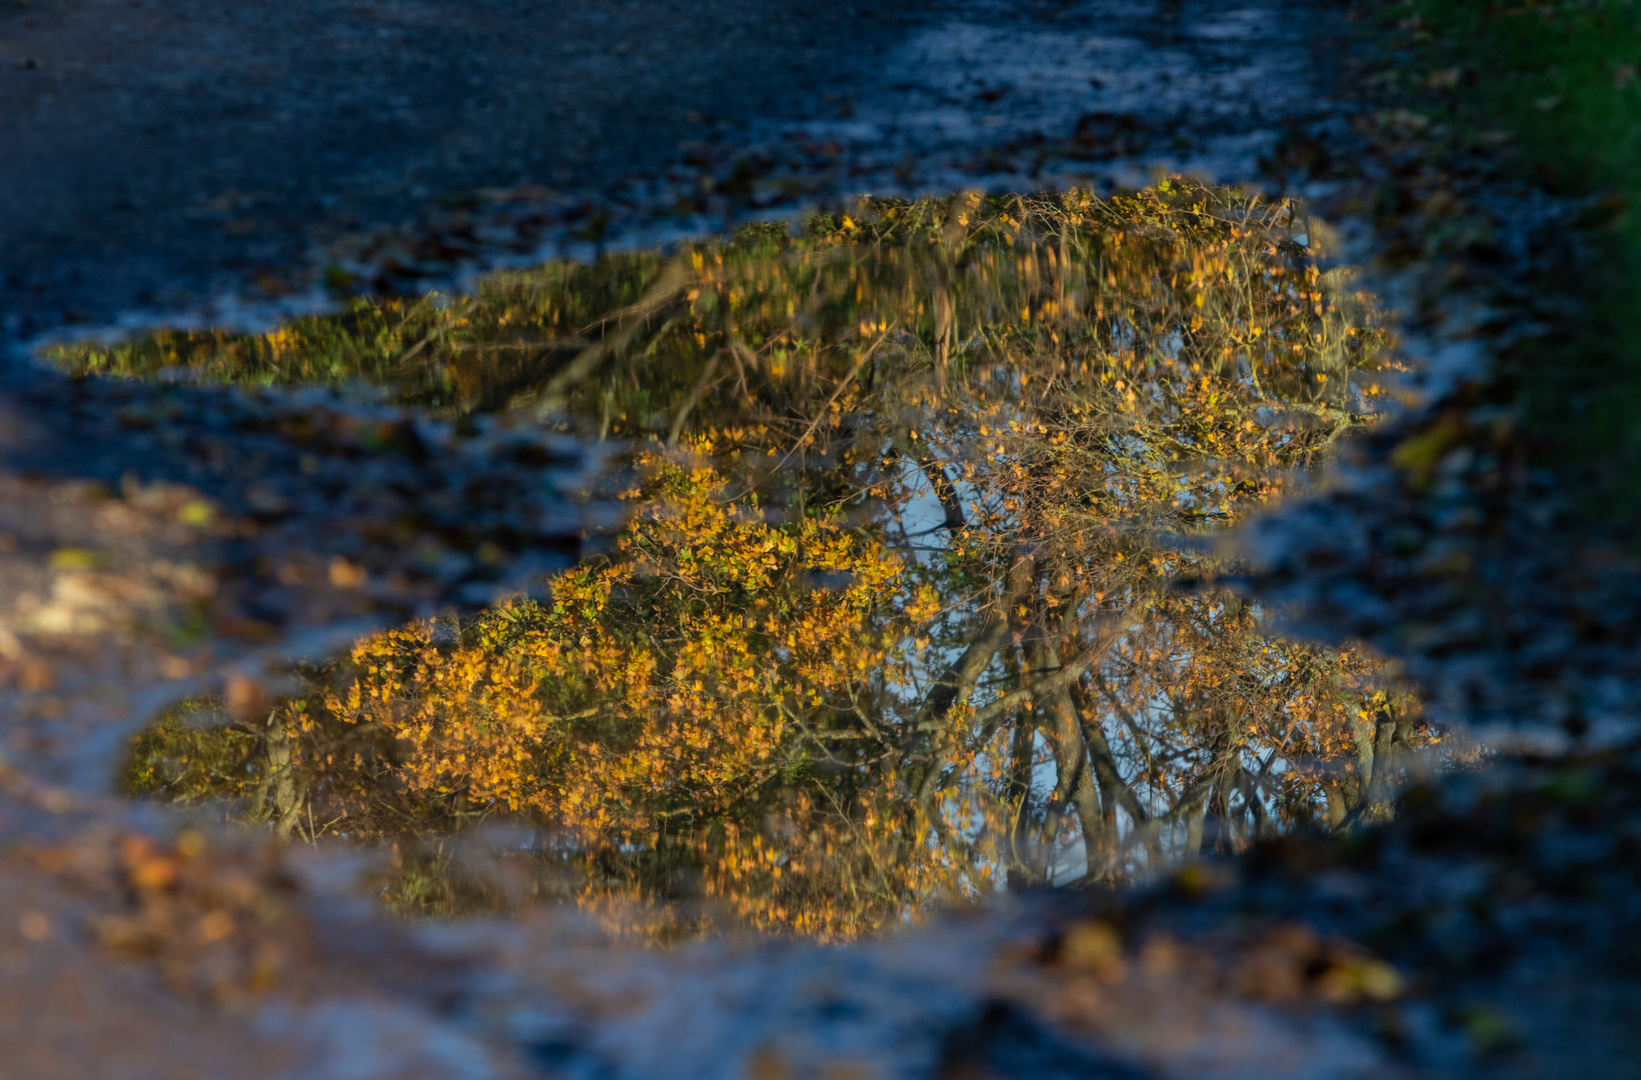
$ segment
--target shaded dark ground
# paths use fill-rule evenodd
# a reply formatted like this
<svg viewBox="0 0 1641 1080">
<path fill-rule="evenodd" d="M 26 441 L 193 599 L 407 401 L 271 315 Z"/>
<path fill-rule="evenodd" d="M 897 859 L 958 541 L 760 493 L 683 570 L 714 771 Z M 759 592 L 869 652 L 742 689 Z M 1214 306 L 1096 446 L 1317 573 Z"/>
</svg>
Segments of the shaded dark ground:
<svg viewBox="0 0 1641 1080">
<path fill-rule="evenodd" d="M 1199 2 L 915 0 L 898 4 L 751 2 L 317 2 L 229 5 L 91 0 L 32 0 L 0 8 L 0 305 L 6 333 L 28 335 L 64 323 L 107 324 L 121 314 L 190 311 L 235 293 L 266 301 L 310 287 L 309 260 L 325 264 L 344 235 L 435 217 L 481 192 L 515 206 L 502 233 L 526 219 L 523 235 L 469 235 L 461 258 L 537 252 L 638 216 L 669 216 L 695 231 L 739 208 L 890 187 L 1029 186 L 1171 162 L 1248 180 L 1284 125 L 1325 114 L 1335 14 L 1283 1 L 1230 8 Z"/>
<path fill-rule="evenodd" d="M 112 310 L 157 302 L 301 258 L 311 237 L 408 216 L 435 195 L 523 183 L 595 185 L 664 162 L 685 135 L 825 105 L 819 94 L 849 94 L 868 65 L 917 18 L 919 4 L 895 5 L 903 13 L 887 18 L 854 7 L 743 3 L 416 3 L 212 4 L 36 3 L 0 15 L 7 64 L 0 98 L 8 165 L 3 195 L 6 307 L 104 318 Z"/>
</svg>

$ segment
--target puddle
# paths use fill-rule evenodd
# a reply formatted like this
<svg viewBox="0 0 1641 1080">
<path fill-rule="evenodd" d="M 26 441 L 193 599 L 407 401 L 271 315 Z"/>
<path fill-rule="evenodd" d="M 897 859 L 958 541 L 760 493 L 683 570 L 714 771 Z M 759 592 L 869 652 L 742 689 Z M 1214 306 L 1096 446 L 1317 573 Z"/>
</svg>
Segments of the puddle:
<svg viewBox="0 0 1641 1080">
<path fill-rule="evenodd" d="M 1139 879 L 1194 853 L 1228 852 L 1299 825 L 1373 819 L 1388 807 L 1396 761 L 1440 743 L 1409 690 L 1368 653 L 1283 639 L 1267 610 L 1216 583 L 1237 571 L 1213 539 L 1263 505 L 1307 486 L 1340 439 L 1379 414 L 1395 375 L 1374 302 L 1328 254 L 1303 208 L 1174 180 L 1130 198 L 1056 197 L 866 202 L 852 215 L 743 229 L 734 240 L 493 275 L 471 295 L 368 301 L 261 336 L 173 332 L 110 348 L 59 347 L 52 359 L 77 374 L 259 387 L 315 387 L 429 414 L 460 436 L 493 426 L 538 427 L 603 445 L 613 463 L 599 490 L 623 510 L 547 588 L 468 613 L 446 612 L 361 638 L 348 653 L 291 670 L 275 704 L 203 698 L 175 707 L 132 741 L 121 783 L 127 794 L 191 804 L 307 842 L 342 837 L 385 853 L 377 884 L 389 905 L 406 914 L 455 915 L 548 903 L 580 905 L 619 936 L 659 942 L 744 927 L 846 941 L 1009 889 Z M 467 560 L 505 562 L 509 552 L 480 543 Z"/>
</svg>

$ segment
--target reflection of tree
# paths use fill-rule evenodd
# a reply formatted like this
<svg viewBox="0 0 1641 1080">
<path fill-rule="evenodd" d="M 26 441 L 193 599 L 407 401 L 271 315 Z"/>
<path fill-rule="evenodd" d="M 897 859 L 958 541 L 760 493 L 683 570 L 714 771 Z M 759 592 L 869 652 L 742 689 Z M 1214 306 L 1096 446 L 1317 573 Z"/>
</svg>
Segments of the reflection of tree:
<svg viewBox="0 0 1641 1080">
<path fill-rule="evenodd" d="M 792 743 L 826 748 L 848 728 L 872 729 L 884 685 L 896 681 L 903 666 L 894 623 L 915 616 L 917 601 L 898 603 L 894 620 L 874 619 L 873 610 L 900 592 L 901 563 L 862 535 L 815 516 L 774 525 L 736 505 L 715 501 L 720 487 L 713 472 L 662 465 L 610 562 L 590 562 L 555 579 L 551 603 L 519 601 L 493 610 L 464 628 L 459 641 L 441 648 L 426 622 L 362 642 L 351 659 L 360 676 L 326 708 L 348 722 L 380 725 L 405 747 L 400 774 L 411 789 L 430 797 L 460 796 L 472 804 L 530 811 L 601 833 L 643 838 L 730 816 L 801 765 Z M 838 580 L 836 587 L 813 587 L 814 578 Z"/>
<path fill-rule="evenodd" d="M 855 219 L 816 221 L 802 239 L 757 229 L 733 244 L 497 277 L 471 299 L 369 304 L 262 338 L 177 337 L 71 359 L 86 370 L 134 371 L 184 361 L 227 379 L 378 377 L 407 399 L 461 415 L 476 410 L 567 416 L 591 434 L 654 439 L 614 554 L 558 577 L 549 603 L 514 601 L 467 622 L 422 622 L 362 643 L 324 691 L 288 707 L 310 805 L 336 830 L 385 834 L 503 814 L 564 827 L 592 873 L 583 896 L 677 891 L 678 868 L 753 924 L 842 937 L 885 924 L 926 899 L 988 889 L 994 881 L 1094 880 L 1317 820 L 1337 828 L 1385 814 L 1406 754 L 1429 739 L 1411 704 L 1361 651 L 1299 644 L 1269 634 L 1266 612 L 1213 584 L 1230 569 L 1198 540 L 1284 489 L 1370 411 L 1379 332 L 1344 271 L 1322 272 L 1297 211 L 1174 181 L 1132 198 L 876 203 Z"/>
</svg>

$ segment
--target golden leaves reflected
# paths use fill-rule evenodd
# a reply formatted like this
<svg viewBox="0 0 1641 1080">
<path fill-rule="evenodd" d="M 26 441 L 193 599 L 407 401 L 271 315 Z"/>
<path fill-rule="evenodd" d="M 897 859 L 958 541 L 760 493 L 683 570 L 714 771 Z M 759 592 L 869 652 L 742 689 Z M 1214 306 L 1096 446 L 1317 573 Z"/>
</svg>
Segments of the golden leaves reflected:
<svg viewBox="0 0 1641 1080">
<path fill-rule="evenodd" d="M 130 783 L 137 790 L 235 795 L 291 833 L 402 839 L 496 818 L 538 830 L 508 856 L 557 869 L 531 886 L 660 937 L 729 923 L 844 940 L 1005 885 L 1101 883 L 1313 823 L 1340 828 L 1384 814 L 1413 754 L 1432 743 L 1412 696 L 1361 650 L 1295 642 L 1274 634 L 1264 608 L 1213 583 L 1233 570 L 1203 539 L 1298 484 L 1347 432 L 1373 419 L 1385 340 L 1372 303 L 1344 269 L 1326 270 L 1304 210 L 1174 179 L 1133 196 L 873 201 L 844 219 L 745 231 L 735 241 L 495 276 L 470 297 L 358 303 L 348 314 L 253 338 L 182 334 L 64 359 L 86 371 L 136 375 L 184 365 L 201 377 L 257 382 L 374 380 L 399 399 L 474 422 L 548 422 L 632 447 L 619 483 L 632 514 L 604 553 L 553 579 L 548 600 L 520 598 L 471 617 L 427 620 L 363 641 L 260 727 L 219 736 L 252 747 L 234 781 L 176 769 L 182 734 L 138 740 Z M 446 910 L 487 902 L 422 883 L 394 894 L 407 909 Z M 282 744 L 291 784 L 270 783 L 268 752 Z M 710 900 L 718 915 L 678 915 L 677 900 Z"/>
</svg>

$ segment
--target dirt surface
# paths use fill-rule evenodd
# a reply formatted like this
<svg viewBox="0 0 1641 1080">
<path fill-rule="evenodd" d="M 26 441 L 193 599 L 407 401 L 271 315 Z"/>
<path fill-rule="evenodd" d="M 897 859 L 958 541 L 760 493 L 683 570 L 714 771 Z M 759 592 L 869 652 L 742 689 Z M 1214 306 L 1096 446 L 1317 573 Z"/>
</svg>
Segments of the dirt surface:
<svg viewBox="0 0 1641 1080">
<path fill-rule="evenodd" d="M 36 378 L 27 371 L 5 387 L 5 452 L 12 471 L 0 478 L 0 695 L 6 759 L 39 777 L 88 790 L 106 790 L 125 733 L 170 700 L 244 684 L 245 707 L 253 713 L 263 702 L 256 680 L 267 665 L 344 648 L 360 631 L 449 605 L 480 607 L 500 592 L 530 589 L 574 559 L 584 510 L 569 500 L 594 460 L 564 439 L 484 424 L 464 433 L 400 410 L 363 407 L 312 396 L 257 396 L 193 388 Z"/>
<path fill-rule="evenodd" d="M 1327 115 L 1335 14 L 1285 0 L 1228 8 L 1201 0 L 919 1 L 899 4 L 752 2 L 305 1 L 273 5 L 111 0 L 29 0 L 0 8 L 0 144 L 6 148 L 0 207 L 0 329 L 15 339 L 67 324 L 96 325 L 157 313 L 217 321 L 237 313 L 225 296 L 278 306 L 323 300 L 311 288 L 345 236 L 415 221 L 448 221 L 450 210 L 504 202 L 511 214 L 466 230 L 455 258 L 479 264 L 552 250 L 658 218 L 695 232 L 734 213 L 867 190 L 1003 186 L 1143 175 L 1151 166 L 1186 165 L 1229 179 L 1250 179 L 1285 129 Z"/>
</svg>

